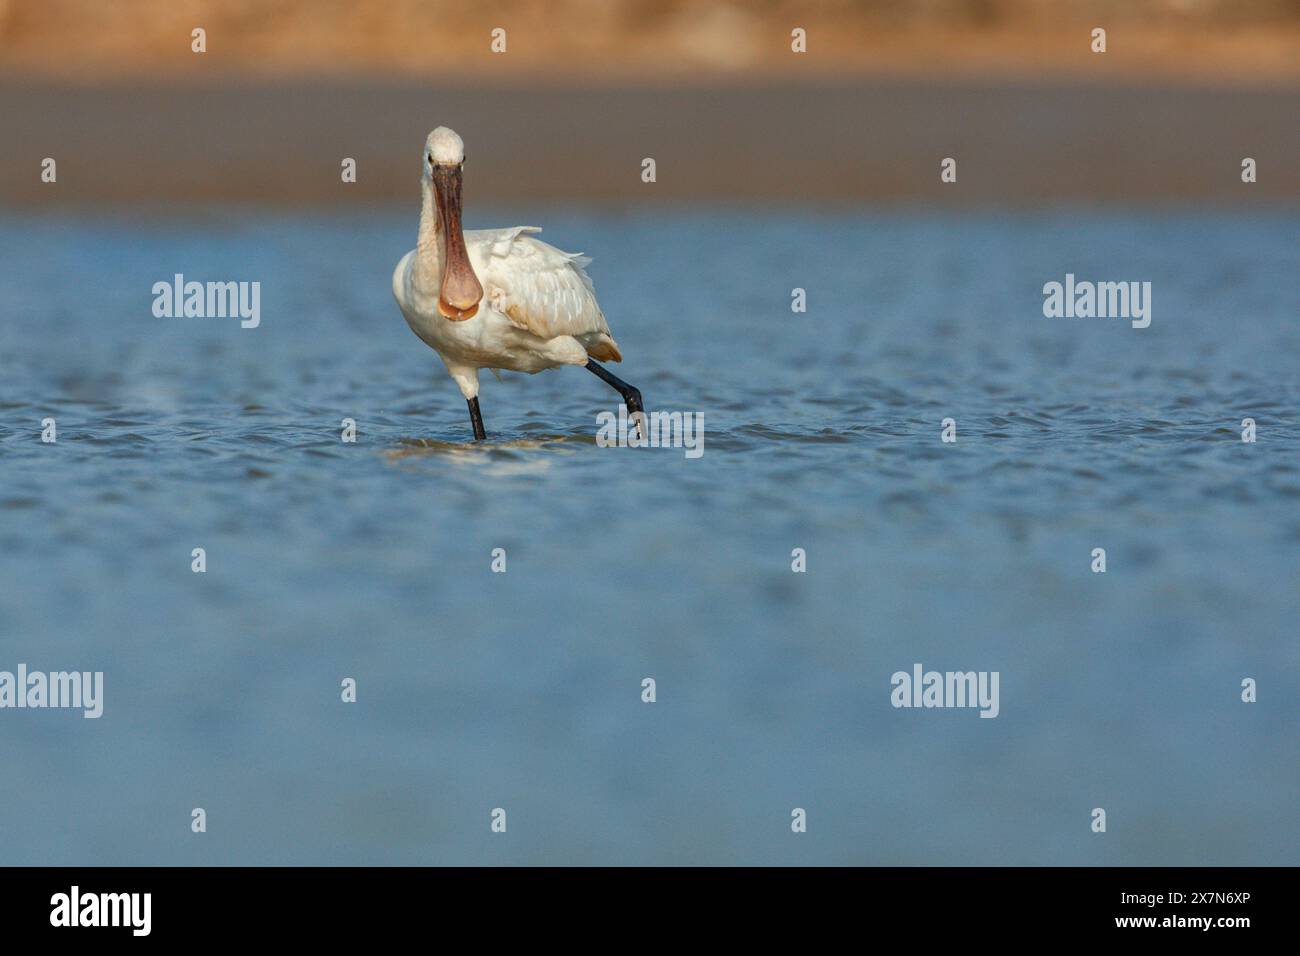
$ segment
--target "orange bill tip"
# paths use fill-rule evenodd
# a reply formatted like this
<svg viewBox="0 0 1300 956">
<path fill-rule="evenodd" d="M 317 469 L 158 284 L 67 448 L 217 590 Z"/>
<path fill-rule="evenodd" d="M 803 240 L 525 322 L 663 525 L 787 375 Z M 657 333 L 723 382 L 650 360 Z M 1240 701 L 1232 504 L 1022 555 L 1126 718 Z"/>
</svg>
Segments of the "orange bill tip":
<svg viewBox="0 0 1300 956">
<path fill-rule="evenodd" d="M 464 321 L 469 319 L 476 315 L 478 308 L 478 303 L 474 304 L 465 310 L 459 310 L 448 304 L 439 297 L 438 304 L 439 313 L 451 321 Z"/>
</svg>

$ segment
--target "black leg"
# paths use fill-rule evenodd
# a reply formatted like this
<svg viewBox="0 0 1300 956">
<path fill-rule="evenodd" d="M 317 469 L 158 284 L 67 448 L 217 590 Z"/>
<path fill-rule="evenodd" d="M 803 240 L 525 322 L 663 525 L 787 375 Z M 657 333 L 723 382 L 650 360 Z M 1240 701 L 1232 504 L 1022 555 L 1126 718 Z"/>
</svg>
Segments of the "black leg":
<svg viewBox="0 0 1300 956">
<path fill-rule="evenodd" d="M 486 435 L 479 405 L 478 397 L 476 396 L 467 400 L 475 439 L 477 441 L 482 441 L 486 439 Z"/>
<path fill-rule="evenodd" d="M 628 410 L 629 418 L 636 422 L 639 434 L 644 437 L 645 433 L 641 423 L 644 416 L 644 408 L 641 394 L 638 389 L 620 379 L 593 360 L 589 360 L 585 367 L 594 374 L 620 393 Z M 639 413 L 640 417 L 633 417 Z"/>
</svg>

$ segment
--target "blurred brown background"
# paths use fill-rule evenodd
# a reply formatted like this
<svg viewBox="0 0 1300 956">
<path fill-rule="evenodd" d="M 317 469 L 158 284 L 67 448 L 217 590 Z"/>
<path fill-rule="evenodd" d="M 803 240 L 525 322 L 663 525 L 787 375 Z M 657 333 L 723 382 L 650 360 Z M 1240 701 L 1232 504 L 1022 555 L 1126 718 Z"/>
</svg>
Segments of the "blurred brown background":
<svg viewBox="0 0 1300 956">
<path fill-rule="evenodd" d="M 194 75 L 196 69 L 268 76 L 351 72 L 431 76 L 473 72 L 478 80 L 502 79 L 512 74 L 695 79 L 702 73 L 751 75 L 896 71 L 930 76 L 962 71 L 1011 75 L 1041 71 L 1094 76 L 1104 64 L 1091 61 L 1086 35 L 1094 25 L 1108 29 L 1114 40 L 1103 67 L 1107 74 L 1162 75 L 1244 81 L 1300 77 L 1300 3 L 1295 0 L 769 0 L 487 0 L 361 0 L 34 0 L 0 0 L 0 58 L 8 66 L 62 77 Z M 188 50 L 190 30 L 205 27 L 211 42 L 201 65 Z M 796 26 L 809 32 L 808 56 L 790 56 L 790 31 Z M 491 29 L 507 30 L 507 55 L 493 55 L 488 48 Z"/>
<path fill-rule="evenodd" d="M 450 124 L 465 136 L 472 161 L 471 197 L 616 201 L 644 198 L 639 161 L 653 155 L 659 165 L 658 197 L 675 199 L 822 201 L 936 198 L 940 158 L 957 157 L 960 183 L 942 194 L 945 202 L 1032 202 L 1076 199 L 1274 201 L 1300 195 L 1295 160 L 1300 151 L 1300 0 L 856 0 L 720 2 L 713 0 L 508 0 L 492 3 L 139 0 L 0 0 L 0 117 L 7 135 L 0 159 L 0 203 L 244 200 L 288 204 L 409 199 L 425 131 Z M 1260 181 L 1243 192 L 1239 160 L 1248 154 L 1259 161 Z M 58 186 L 39 183 L 39 162 L 45 155 L 59 159 Z M 343 187 L 337 172 L 344 155 L 358 159 L 359 182 Z M 1090 52 L 1090 29 L 1107 29 L 1107 53 Z M 790 30 L 806 29 L 808 53 L 791 53 Z M 206 29 L 207 53 L 189 50 L 194 27 Z M 491 52 L 491 30 L 506 30 L 507 53 Z"/>
</svg>

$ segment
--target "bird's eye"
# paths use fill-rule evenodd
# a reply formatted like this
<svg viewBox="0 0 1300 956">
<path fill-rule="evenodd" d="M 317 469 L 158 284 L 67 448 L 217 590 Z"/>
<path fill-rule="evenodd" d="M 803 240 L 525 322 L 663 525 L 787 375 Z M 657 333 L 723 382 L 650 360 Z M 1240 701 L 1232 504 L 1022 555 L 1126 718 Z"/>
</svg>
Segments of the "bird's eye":
<svg viewBox="0 0 1300 956">
<path fill-rule="evenodd" d="M 433 153 L 429 153 L 427 158 L 430 164 L 434 164 L 434 158 L 432 154 Z"/>
</svg>

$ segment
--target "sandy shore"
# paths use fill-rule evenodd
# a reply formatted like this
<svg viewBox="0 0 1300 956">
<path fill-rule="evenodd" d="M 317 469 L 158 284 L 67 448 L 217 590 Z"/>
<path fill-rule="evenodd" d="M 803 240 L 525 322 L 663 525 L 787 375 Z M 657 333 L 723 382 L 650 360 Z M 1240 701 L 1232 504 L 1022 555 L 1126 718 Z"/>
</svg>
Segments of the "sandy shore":
<svg viewBox="0 0 1300 956">
<path fill-rule="evenodd" d="M 1122 83 L 880 80 L 720 83 L 662 87 L 482 87 L 407 80 L 204 83 L 80 85 L 12 77 L 0 82 L 0 114 L 9 148 L 0 153 L 0 203 L 53 204 L 244 201 L 277 204 L 413 201 L 424 133 L 438 123 L 457 127 L 468 143 L 470 201 L 549 199 L 642 202 L 649 191 L 664 200 L 710 199 L 826 202 L 894 200 L 1030 203 L 1055 200 L 1160 200 L 1267 203 L 1300 198 L 1300 90 L 1224 89 Z M 958 183 L 940 184 L 939 167 L 944 156 L 958 159 Z M 1241 159 L 1257 160 L 1260 180 L 1251 186 L 1240 182 Z M 344 156 L 357 160 L 358 182 L 342 184 L 339 167 Z M 41 183 L 40 166 L 46 156 L 57 160 L 58 183 Z M 643 157 L 656 159 L 657 183 L 644 184 L 640 175 Z"/>
<path fill-rule="evenodd" d="M 139 0 L 114 6 L 88 0 L 0 0 L 0 123 L 8 148 L 0 152 L 0 203 L 246 201 L 285 204 L 410 200 L 424 132 L 436 124 L 454 125 L 467 139 L 473 164 L 467 189 L 476 200 L 569 199 L 642 202 L 648 189 L 665 200 L 1033 202 L 1090 199 L 1269 202 L 1300 196 L 1300 9 L 1288 0 L 852 0 L 809 4 L 803 0 L 498 0 L 491 4 L 438 0 L 315 2 L 311 0 Z M 58 160 L 58 183 L 42 184 L 38 174 L 45 156 Z M 338 173 L 344 156 L 358 161 L 358 182 L 344 185 Z M 958 183 L 940 184 L 939 162 L 958 159 Z M 1258 183 L 1240 183 L 1242 158 L 1258 161 Z M 656 159 L 657 183 L 641 183 L 641 160 Z M 1091 51 L 1092 28 L 1106 29 L 1106 53 Z M 202 27 L 206 52 L 192 53 L 191 30 Z M 805 30 L 806 53 L 791 50 L 794 29 Z"/>
<path fill-rule="evenodd" d="M 1213 84 L 1300 84 L 1300 10 L 1292 0 L 819 0 L 492 0 L 183 0 L 136 0 L 111 5 L 97 0 L 0 0 L 0 68 L 32 75 L 76 80 L 310 76 L 379 74 L 412 78 L 458 77 L 474 83 L 540 76 L 571 83 L 690 81 L 704 76 L 781 79 L 895 75 L 914 77 L 1119 78 Z M 1091 50 L 1093 28 L 1105 29 L 1108 47 L 1102 56 Z M 203 55 L 192 53 L 191 34 L 197 27 L 205 31 Z M 792 50 L 795 30 L 802 31 L 802 52 Z"/>
</svg>

